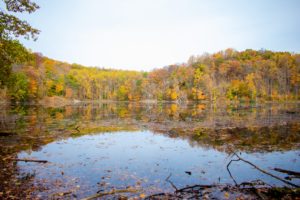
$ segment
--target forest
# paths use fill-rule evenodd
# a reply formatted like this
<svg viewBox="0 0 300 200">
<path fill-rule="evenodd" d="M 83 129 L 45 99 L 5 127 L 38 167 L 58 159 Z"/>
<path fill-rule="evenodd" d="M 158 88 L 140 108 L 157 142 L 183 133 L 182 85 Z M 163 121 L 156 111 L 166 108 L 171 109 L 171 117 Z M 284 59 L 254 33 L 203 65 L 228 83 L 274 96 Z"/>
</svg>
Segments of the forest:
<svg viewBox="0 0 300 200">
<path fill-rule="evenodd" d="M 11 73 L 2 80 L 0 94 L 1 99 L 14 102 L 37 102 L 46 97 L 60 96 L 66 99 L 87 100 L 102 100 L 135 101 L 148 100 L 184 102 L 189 101 L 227 101 L 246 102 L 299 100 L 300 72 L 300 55 L 288 52 L 275 52 L 267 50 L 257 50 L 248 49 L 240 52 L 230 48 L 223 51 L 211 54 L 207 53 L 199 56 L 191 56 L 186 63 L 170 65 L 162 68 L 158 68 L 149 72 L 120 70 L 92 67 L 87 67 L 77 64 L 71 64 L 54 60 L 46 57 L 39 53 L 27 53 L 25 61 L 12 65 Z"/>
</svg>

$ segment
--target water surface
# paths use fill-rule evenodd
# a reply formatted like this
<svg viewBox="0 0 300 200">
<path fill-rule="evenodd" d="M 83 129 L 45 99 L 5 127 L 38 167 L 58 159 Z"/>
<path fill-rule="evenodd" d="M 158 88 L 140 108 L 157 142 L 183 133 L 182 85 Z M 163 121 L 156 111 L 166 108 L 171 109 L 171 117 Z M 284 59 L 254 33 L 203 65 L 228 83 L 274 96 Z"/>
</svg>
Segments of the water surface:
<svg viewBox="0 0 300 200">
<path fill-rule="evenodd" d="M 32 106 L 23 108 L 17 107 L 6 108 L 2 116 L 1 129 L 3 133 L 14 133 L 1 137 L 1 157 L 6 158 L 11 157 L 36 159 L 50 161 L 45 164 L 40 163 L 16 162 L 9 163 L 9 159 L 1 162 L 4 172 L 1 177 L 7 179 L 7 183 L 2 183 L 1 190 L 26 188 L 33 196 L 42 198 L 49 197 L 56 197 L 65 193 L 80 198 L 92 195 L 100 191 L 106 191 L 131 187 L 139 189 L 139 194 L 127 194 L 128 196 L 144 194 L 148 195 L 163 192 L 173 192 L 174 188 L 170 181 L 178 188 L 198 184 L 234 184 L 232 177 L 230 177 L 226 167 L 232 157 L 232 151 L 239 152 L 243 158 L 270 172 L 281 177 L 286 176 L 273 170 L 274 167 L 298 171 L 300 170 L 299 127 L 299 105 L 269 105 L 262 107 L 239 107 L 216 109 L 204 104 L 181 106 L 174 104 L 151 105 L 145 104 L 89 104 L 55 108 L 47 108 Z M 283 186 L 283 183 L 254 169 L 250 166 L 241 162 L 235 162 L 229 167 L 233 177 L 237 183 L 259 179 L 271 185 Z M 22 186 L 12 186 L 14 182 L 22 183 Z M 293 183 L 300 184 L 299 179 L 293 179 Z M 7 173 L 9 167 L 14 172 Z"/>
</svg>

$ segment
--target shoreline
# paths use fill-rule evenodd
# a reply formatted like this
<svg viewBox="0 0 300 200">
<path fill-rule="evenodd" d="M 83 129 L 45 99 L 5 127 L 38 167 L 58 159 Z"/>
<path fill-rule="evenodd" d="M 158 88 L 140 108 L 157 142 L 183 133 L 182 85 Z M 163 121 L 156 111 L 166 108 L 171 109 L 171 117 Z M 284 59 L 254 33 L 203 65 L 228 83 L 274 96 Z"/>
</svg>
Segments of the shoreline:
<svg viewBox="0 0 300 200">
<path fill-rule="evenodd" d="M 17 102 L 13 103 L 8 100 L 0 100 L 0 106 L 19 105 L 37 105 L 47 107 L 63 107 L 67 105 L 78 105 L 87 103 L 92 104 L 118 103 L 149 104 L 175 104 L 179 105 L 198 104 L 205 104 L 214 105 L 218 107 L 222 107 L 226 106 L 235 105 L 239 106 L 242 105 L 249 105 L 250 107 L 254 107 L 258 105 L 279 104 L 299 104 L 300 100 L 288 100 L 284 101 L 280 100 L 272 101 L 263 101 L 249 102 L 227 101 L 215 101 L 217 102 L 206 100 L 197 101 L 193 100 L 182 101 L 172 100 L 161 100 L 149 99 L 132 101 L 128 100 L 85 100 L 71 99 L 67 99 L 63 97 L 57 96 L 51 97 L 46 97 L 42 99 L 35 101 Z"/>
</svg>

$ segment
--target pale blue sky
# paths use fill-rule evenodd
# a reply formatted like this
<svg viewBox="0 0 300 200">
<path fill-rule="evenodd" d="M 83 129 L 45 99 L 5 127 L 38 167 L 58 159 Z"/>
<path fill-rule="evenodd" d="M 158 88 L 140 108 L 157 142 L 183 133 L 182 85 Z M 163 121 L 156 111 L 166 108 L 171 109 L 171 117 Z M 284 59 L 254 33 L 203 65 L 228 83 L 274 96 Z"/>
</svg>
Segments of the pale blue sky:
<svg viewBox="0 0 300 200">
<path fill-rule="evenodd" d="M 46 56 L 63 61 L 91 66 L 124 69 L 147 70 L 172 64 L 185 62 L 192 55 L 197 55 L 207 52 L 211 53 L 231 47 L 240 50 L 251 48 L 256 50 L 263 48 L 278 51 L 300 52 L 300 0 L 209 0 L 205 1 L 199 0 L 47 0 L 35 0 L 42 7 L 37 12 L 25 17 L 34 26 L 42 30 L 37 42 L 23 41 L 27 47 Z"/>
</svg>

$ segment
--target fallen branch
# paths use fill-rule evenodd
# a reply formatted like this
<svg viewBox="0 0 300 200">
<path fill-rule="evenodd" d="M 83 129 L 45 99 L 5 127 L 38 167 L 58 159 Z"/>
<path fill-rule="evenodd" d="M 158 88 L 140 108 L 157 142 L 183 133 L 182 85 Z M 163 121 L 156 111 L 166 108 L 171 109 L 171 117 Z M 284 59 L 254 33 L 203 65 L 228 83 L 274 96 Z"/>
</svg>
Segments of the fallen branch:
<svg viewBox="0 0 300 200">
<path fill-rule="evenodd" d="M 238 185 L 236 181 L 233 177 L 230 170 L 229 171 L 229 166 L 230 166 L 232 162 L 237 161 L 239 161 L 239 159 L 235 160 L 231 160 L 227 165 L 227 167 L 226 167 L 228 172 L 230 176 L 234 182 L 237 187 Z"/>
<path fill-rule="evenodd" d="M 288 174 L 289 175 L 300 176 L 300 172 L 299 172 L 288 170 L 283 169 L 279 168 L 274 168 L 274 170 L 279 172 Z"/>
<path fill-rule="evenodd" d="M 170 183 L 171 185 L 175 190 L 176 191 L 178 191 L 177 187 L 173 184 L 173 182 L 168 179 L 172 176 L 172 173 L 170 173 L 170 175 L 164 180 Z"/>
<path fill-rule="evenodd" d="M 80 200 L 90 200 L 94 199 L 108 195 L 113 195 L 119 193 L 137 193 L 138 191 L 138 190 L 133 188 L 129 188 L 127 189 L 123 189 L 117 190 L 113 189 L 113 190 L 106 192 L 99 193 L 82 199 Z"/>
<path fill-rule="evenodd" d="M 49 161 L 45 160 L 41 160 L 27 159 L 9 159 L 15 161 L 31 162 L 46 163 Z"/>
<path fill-rule="evenodd" d="M 188 186 L 184 188 L 178 190 L 175 192 L 184 192 L 188 190 L 192 190 L 196 188 L 197 190 L 201 190 L 210 188 L 217 187 L 217 185 L 195 185 L 191 186 Z"/>
<path fill-rule="evenodd" d="M 284 178 L 287 180 L 298 179 L 300 179 L 300 176 L 297 176 L 291 175 Z"/>
<path fill-rule="evenodd" d="M 274 178 L 283 182 L 288 185 L 298 188 L 300 187 L 300 186 L 285 180 L 264 170 L 255 165 L 249 161 L 246 160 L 240 157 L 238 154 L 234 153 L 233 154 L 239 159 L 235 160 L 231 160 L 227 166 L 227 169 L 229 169 L 229 165 L 234 161 L 242 161 L 252 166 L 256 169 L 263 173 L 268 175 Z M 234 182 L 236 183 L 235 180 Z M 230 174 L 231 176 L 231 173 Z"/>
<path fill-rule="evenodd" d="M 238 187 L 239 187 L 243 186 L 241 187 L 249 186 L 251 187 L 259 185 L 263 186 L 267 186 L 272 187 L 272 186 L 259 179 L 249 182 L 243 182 L 238 185 Z"/>
</svg>

